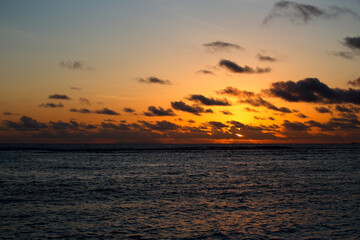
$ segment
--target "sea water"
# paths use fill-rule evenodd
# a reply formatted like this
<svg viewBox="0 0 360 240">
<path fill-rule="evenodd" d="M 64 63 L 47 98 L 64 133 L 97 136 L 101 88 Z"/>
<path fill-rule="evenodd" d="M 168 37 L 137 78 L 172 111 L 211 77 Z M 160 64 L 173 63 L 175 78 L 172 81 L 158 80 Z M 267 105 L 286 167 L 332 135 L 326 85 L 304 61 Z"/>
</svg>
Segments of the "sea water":
<svg viewBox="0 0 360 240">
<path fill-rule="evenodd" d="M 296 239 L 360 239 L 360 148 L 358 144 L 343 145 L 0 145 L 0 239 L 43 239 L 47 238 L 84 239 Z"/>
</svg>

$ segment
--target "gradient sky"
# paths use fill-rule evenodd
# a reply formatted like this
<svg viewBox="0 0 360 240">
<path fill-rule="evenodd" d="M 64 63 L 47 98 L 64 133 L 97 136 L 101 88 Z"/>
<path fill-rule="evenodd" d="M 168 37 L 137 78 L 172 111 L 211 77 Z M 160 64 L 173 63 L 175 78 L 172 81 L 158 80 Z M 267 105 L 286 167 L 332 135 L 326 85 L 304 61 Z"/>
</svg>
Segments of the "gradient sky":
<svg viewBox="0 0 360 240">
<path fill-rule="evenodd" d="M 303 1 L 239 0 L 161 0 L 111 1 L 79 0 L 75 1 L 17 0 L 2 0 L 0 4 L 0 143 L 141 143 L 145 142 L 178 143 L 344 143 L 360 141 L 360 0 L 333 1 L 329 0 Z"/>
</svg>

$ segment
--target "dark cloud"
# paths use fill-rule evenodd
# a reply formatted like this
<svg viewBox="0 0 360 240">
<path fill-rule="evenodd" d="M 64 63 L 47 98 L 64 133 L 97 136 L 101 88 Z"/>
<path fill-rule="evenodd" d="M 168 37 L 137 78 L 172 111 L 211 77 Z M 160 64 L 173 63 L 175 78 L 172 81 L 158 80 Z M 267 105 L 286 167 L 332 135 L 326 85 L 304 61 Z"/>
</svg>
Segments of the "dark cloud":
<svg viewBox="0 0 360 240">
<path fill-rule="evenodd" d="M 305 124 L 300 122 L 294 121 L 296 122 L 291 122 L 287 120 L 285 120 L 282 125 L 285 129 L 292 131 L 305 131 L 309 130 L 309 126 L 308 126 Z"/>
<path fill-rule="evenodd" d="M 191 101 L 195 101 L 207 106 L 228 106 L 232 104 L 227 100 L 225 99 L 220 99 L 208 98 L 202 95 L 198 94 L 191 94 L 187 99 Z"/>
<path fill-rule="evenodd" d="M 85 98 L 79 98 L 79 101 L 83 104 L 87 105 L 91 105 L 90 100 Z"/>
<path fill-rule="evenodd" d="M 171 102 L 171 105 L 173 109 L 177 110 L 191 113 L 195 115 L 200 115 L 200 113 L 204 112 L 204 108 L 194 105 L 192 106 L 188 105 L 182 101 L 174 101 L 176 102 Z"/>
<path fill-rule="evenodd" d="M 226 125 L 220 122 L 216 121 L 211 121 L 207 123 L 209 124 L 209 125 L 214 128 L 219 129 L 226 128 L 229 126 L 227 125 Z"/>
<path fill-rule="evenodd" d="M 155 106 L 149 106 L 148 108 L 148 112 L 144 112 L 144 115 L 149 116 L 174 116 L 176 115 L 171 108 L 167 109 L 166 110 L 161 107 L 156 108 Z"/>
<path fill-rule="evenodd" d="M 119 130 L 128 131 L 132 129 L 129 126 L 129 125 L 122 123 L 118 124 L 108 123 L 102 122 L 101 124 L 102 128 L 107 129 L 112 129 Z"/>
<path fill-rule="evenodd" d="M 257 68 L 255 69 L 248 66 L 246 66 L 242 67 L 237 64 L 236 63 L 229 60 L 223 59 L 221 59 L 219 63 L 219 66 L 223 67 L 234 73 L 266 73 L 271 71 L 271 68 Z"/>
<path fill-rule="evenodd" d="M 355 87 L 360 87 L 360 76 L 359 78 L 352 81 L 350 81 L 347 83 Z"/>
<path fill-rule="evenodd" d="M 169 85 L 173 84 L 168 80 L 163 80 L 156 77 L 152 77 L 154 76 L 150 77 L 149 77 L 145 79 L 143 78 L 139 78 L 138 81 L 142 83 L 154 84 L 154 83 L 156 84 Z"/>
<path fill-rule="evenodd" d="M 57 103 L 59 104 L 53 103 L 42 103 L 44 104 L 40 104 L 39 107 L 50 108 L 62 108 L 65 106 L 61 103 Z"/>
<path fill-rule="evenodd" d="M 13 116 L 20 115 L 18 114 L 7 111 L 4 111 L 3 114 L 4 115 L 8 116 L 12 116 L 13 114 Z"/>
<path fill-rule="evenodd" d="M 74 90 L 81 90 L 81 88 L 76 87 L 72 87 L 69 89 Z"/>
<path fill-rule="evenodd" d="M 350 60 L 354 59 L 354 53 L 350 52 L 339 51 L 337 52 L 333 52 L 333 55 L 336 56 L 344 58 Z"/>
<path fill-rule="evenodd" d="M 221 112 L 225 115 L 233 115 L 230 111 L 226 110 L 222 111 Z"/>
<path fill-rule="evenodd" d="M 250 112 L 260 112 L 258 110 L 250 108 L 246 107 L 248 108 L 244 108 L 245 111 Z"/>
<path fill-rule="evenodd" d="M 36 120 L 26 116 L 22 116 L 19 122 L 9 121 L 3 121 L 3 123 L 7 128 L 16 130 L 17 131 L 39 131 L 43 129 L 47 128 L 47 125 Z"/>
<path fill-rule="evenodd" d="M 104 108 L 100 110 L 95 110 L 94 113 L 98 114 L 113 115 L 120 115 L 120 114 L 112 110 L 107 108 Z"/>
<path fill-rule="evenodd" d="M 56 122 L 50 121 L 49 125 L 50 127 L 51 128 L 55 130 L 59 130 L 72 129 L 77 129 L 79 128 L 79 124 L 76 122 L 75 121 L 65 122 L 60 121 Z"/>
<path fill-rule="evenodd" d="M 123 108 L 123 111 L 129 113 L 134 113 L 135 111 L 135 109 L 129 108 Z"/>
<path fill-rule="evenodd" d="M 143 121 L 139 121 L 142 125 L 144 127 L 152 130 L 161 131 L 168 131 L 177 130 L 181 128 L 182 127 L 178 125 L 168 121 L 162 120 L 164 121 L 156 121 L 156 123 L 154 124 L 149 122 Z"/>
<path fill-rule="evenodd" d="M 320 82 L 317 78 L 308 78 L 296 82 L 290 81 L 282 82 L 278 82 L 272 83 L 271 87 L 263 92 L 273 97 L 277 97 L 290 102 L 309 102 L 332 103 L 347 103 L 360 104 L 360 90 L 351 89 L 345 90 L 347 89 L 332 88 L 328 87 L 325 83 Z"/>
<path fill-rule="evenodd" d="M 354 50 L 360 50 L 360 36 L 358 37 L 346 37 L 344 40 L 344 45 Z"/>
<path fill-rule="evenodd" d="M 212 42 L 204 44 L 202 45 L 211 51 L 214 52 L 221 51 L 238 50 L 243 50 L 245 49 L 236 44 L 220 41 L 216 41 Z"/>
<path fill-rule="evenodd" d="M 350 15 L 359 20 L 359 16 L 353 11 L 349 9 L 343 7 L 331 6 L 327 9 L 323 9 L 312 5 L 302 4 L 290 1 L 281 0 L 275 3 L 269 15 L 264 19 L 263 23 L 266 24 L 277 18 L 285 18 L 289 20 L 294 23 L 303 24 L 307 23 L 318 18 L 331 19 L 336 18 L 341 15 Z"/>
<path fill-rule="evenodd" d="M 56 94 L 52 94 L 54 95 L 51 95 L 47 98 L 51 99 L 66 100 L 71 100 L 71 98 L 66 95 Z"/>
<path fill-rule="evenodd" d="M 321 123 L 313 120 L 306 122 L 310 127 L 315 127 L 319 128 L 323 131 L 328 131 L 343 130 L 356 129 L 360 129 L 360 121 L 355 117 L 351 117 L 353 118 L 331 118 L 328 122 L 324 123 Z"/>
<path fill-rule="evenodd" d="M 68 60 L 70 61 L 63 61 L 59 63 L 60 66 L 64 68 L 75 70 L 93 70 L 93 68 L 88 66 L 82 61 L 74 61 Z"/>
<path fill-rule="evenodd" d="M 212 71 L 208 70 L 200 70 L 196 72 L 200 74 L 215 75 Z"/>
<path fill-rule="evenodd" d="M 195 123 L 195 121 L 190 119 L 190 120 L 187 121 L 190 123 Z"/>
<path fill-rule="evenodd" d="M 262 106 L 268 108 L 268 109 L 284 113 L 289 113 L 293 112 L 288 108 L 284 107 L 277 107 L 271 103 L 265 100 L 259 96 L 255 96 L 257 97 L 248 98 L 244 100 L 239 100 L 240 103 L 246 103 L 251 105 L 255 107 L 259 107 Z"/>
<path fill-rule="evenodd" d="M 203 112 L 206 113 L 213 113 L 215 112 L 211 109 L 207 109 Z"/>
<path fill-rule="evenodd" d="M 79 109 L 78 109 L 73 108 L 69 110 L 72 112 L 83 113 L 91 113 L 91 111 L 90 110 L 85 108 Z"/>
<path fill-rule="evenodd" d="M 332 113 L 332 112 L 329 108 L 323 107 L 315 107 L 315 110 L 320 113 Z"/>
<path fill-rule="evenodd" d="M 288 108 L 284 107 L 277 107 L 271 103 L 263 99 L 259 94 L 255 94 L 254 92 L 244 91 L 238 89 L 233 87 L 228 87 L 224 89 L 216 92 L 219 94 L 224 94 L 238 97 L 239 101 L 237 102 L 242 103 L 246 103 L 251 105 L 257 107 L 263 106 L 271 110 L 272 110 L 284 113 L 289 113 L 293 112 Z"/>
<path fill-rule="evenodd" d="M 299 113 L 295 115 L 298 117 L 301 118 L 307 118 L 309 117 L 301 113 Z"/>
<path fill-rule="evenodd" d="M 259 54 L 257 55 L 257 59 L 261 61 L 275 62 L 278 60 L 272 57 Z"/>
</svg>

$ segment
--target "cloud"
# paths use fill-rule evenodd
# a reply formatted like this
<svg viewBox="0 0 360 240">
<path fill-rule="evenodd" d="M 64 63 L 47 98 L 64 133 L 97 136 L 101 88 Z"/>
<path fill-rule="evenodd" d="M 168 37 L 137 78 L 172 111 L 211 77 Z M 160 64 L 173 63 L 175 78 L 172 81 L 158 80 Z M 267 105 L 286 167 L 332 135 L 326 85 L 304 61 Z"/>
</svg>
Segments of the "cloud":
<svg viewBox="0 0 360 240">
<path fill-rule="evenodd" d="M 350 52 L 339 51 L 337 52 L 333 52 L 333 55 L 336 56 L 344 58 L 350 60 L 354 59 L 354 53 Z"/>
<path fill-rule="evenodd" d="M 227 128 L 228 126 L 220 122 L 216 121 L 211 121 L 207 123 L 209 124 L 209 125 L 214 128 L 218 129 Z"/>
<path fill-rule="evenodd" d="M 212 109 L 207 109 L 203 111 L 205 112 L 203 113 L 214 113 Z"/>
<path fill-rule="evenodd" d="M 304 119 L 309 117 L 301 113 L 299 113 L 295 115 L 300 118 L 304 118 Z"/>
<path fill-rule="evenodd" d="M 71 90 L 79 90 L 80 92 L 81 88 L 75 87 L 74 87 L 70 87 Z"/>
<path fill-rule="evenodd" d="M 344 40 L 344 45 L 354 50 L 360 50 L 360 36 L 358 37 L 346 37 Z"/>
<path fill-rule="evenodd" d="M 89 70 L 87 71 L 93 70 L 93 68 L 85 65 L 86 64 L 82 61 L 76 60 L 78 61 L 67 60 L 69 61 L 63 61 L 58 64 L 61 66 L 61 67 L 73 70 Z"/>
<path fill-rule="evenodd" d="M 352 81 L 350 81 L 347 83 L 355 87 L 360 87 L 360 76 L 359 78 Z"/>
<path fill-rule="evenodd" d="M 163 131 L 168 131 L 177 130 L 182 127 L 178 125 L 170 122 L 168 121 L 162 120 L 164 121 L 156 121 L 156 123 L 154 124 L 149 122 L 143 121 L 138 121 L 146 128 L 148 128 L 152 130 Z"/>
<path fill-rule="evenodd" d="M 176 115 L 171 108 L 167 109 L 166 110 L 161 107 L 156 108 L 155 106 L 149 106 L 148 108 L 148 112 L 144 112 L 144 115 L 149 116 L 174 116 Z"/>
<path fill-rule="evenodd" d="M 307 102 L 332 103 L 347 103 L 360 104 L 360 90 L 351 89 L 345 90 L 347 89 L 332 88 L 328 87 L 325 83 L 323 83 L 316 78 L 308 78 L 298 81 L 299 82 L 289 81 L 284 82 L 284 81 L 272 83 L 271 87 L 263 92 L 273 97 L 277 97 L 290 102 Z"/>
<path fill-rule="evenodd" d="M 315 110 L 320 113 L 331 113 L 333 112 L 329 109 L 325 107 L 315 107 Z"/>
<path fill-rule="evenodd" d="M 260 112 L 258 110 L 246 107 L 247 108 L 244 108 L 245 111 L 250 112 Z"/>
<path fill-rule="evenodd" d="M 312 5 L 302 4 L 290 1 L 281 0 L 275 3 L 271 11 L 268 16 L 264 19 L 263 24 L 267 24 L 277 18 L 285 18 L 291 21 L 292 23 L 303 24 L 307 23 L 318 18 L 328 19 L 332 19 L 336 18 L 341 15 L 350 15 L 359 20 L 358 14 L 351 10 L 343 7 L 331 6 L 327 9 L 323 9 Z"/>
<path fill-rule="evenodd" d="M 135 111 L 135 109 L 129 108 L 123 108 L 123 111 L 129 113 L 134 113 Z"/>
<path fill-rule="evenodd" d="M 226 110 L 222 111 L 221 112 L 225 115 L 233 115 L 230 111 Z"/>
<path fill-rule="evenodd" d="M 143 78 L 139 78 L 138 81 L 142 83 L 154 84 L 154 83 L 156 84 L 169 85 L 173 84 L 168 80 L 163 80 L 156 77 L 149 77 L 145 79 Z"/>
<path fill-rule="evenodd" d="M 192 106 L 188 105 L 182 101 L 175 101 L 170 103 L 173 109 L 177 110 L 191 113 L 195 115 L 200 116 L 200 113 L 204 112 L 204 108 L 197 106 Z"/>
<path fill-rule="evenodd" d="M 283 124 L 281 125 L 286 129 L 292 131 L 305 131 L 309 130 L 309 126 L 308 126 L 305 124 L 300 122 L 294 121 L 296 122 L 291 122 L 287 120 L 284 120 Z"/>
<path fill-rule="evenodd" d="M 4 110 L 3 115 L 10 116 L 15 116 L 20 114 L 13 113 L 8 111 L 5 111 Z"/>
<path fill-rule="evenodd" d="M 57 103 L 59 104 L 53 103 L 42 103 L 44 104 L 40 104 L 39 107 L 50 108 L 62 108 L 65 106 L 61 103 Z"/>
<path fill-rule="evenodd" d="M 229 60 L 223 59 L 221 59 L 219 63 L 219 66 L 223 67 L 234 73 L 266 73 L 271 71 L 271 68 L 258 68 L 254 69 L 248 66 L 246 66 L 242 67 L 237 64 L 236 63 Z"/>
<path fill-rule="evenodd" d="M 245 49 L 236 44 L 220 41 L 216 41 L 212 42 L 203 44 L 204 48 L 205 47 L 212 52 L 228 51 L 233 50 L 243 50 Z"/>
<path fill-rule="evenodd" d="M 225 99 L 220 99 L 208 98 L 202 95 L 198 94 L 191 94 L 187 99 L 191 101 L 195 101 L 207 106 L 228 106 L 232 104 L 227 100 Z"/>
<path fill-rule="evenodd" d="M 228 87 L 224 89 L 216 92 L 219 94 L 224 94 L 238 97 L 238 102 L 241 103 L 246 103 L 251 105 L 255 107 L 258 107 L 263 106 L 271 110 L 272 110 L 284 113 L 289 113 L 293 112 L 288 108 L 284 107 L 277 107 L 271 103 L 263 99 L 259 94 L 255 94 L 254 92 L 244 91 L 238 89 L 233 87 Z"/>
<path fill-rule="evenodd" d="M 117 124 L 118 125 L 112 123 L 108 123 L 102 122 L 101 124 L 102 128 L 107 129 L 113 129 L 127 131 L 131 130 L 131 127 L 130 129 L 129 125 L 123 123 Z"/>
<path fill-rule="evenodd" d="M 90 110 L 85 108 L 79 109 L 78 109 L 73 108 L 69 110 L 72 112 L 83 113 L 92 113 Z"/>
<path fill-rule="evenodd" d="M 196 72 L 199 74 L 204 74 L 211 75 L 215 75 L 212 71 L 208 70 L 200 70 Z"/>
<path fill-rule="evenodd" d="M 258 53 L 257 58 L 260 62 L 261 61 L 276 62 L 278 60 L 274 58 L 269 56 L 266 56 L 259 54 Z"/>
<path fill-rule="evenodd" d="M 113 115 L 120 115 L 120 113 L 118 113 L 112 110 L 107 108 L 104 108 L 100 110 L 95 110 L 94 113 L 98 114 Z"/>
<path fill-rule="evenodd" d="M 16 130 L 17 131 L 39 131 L 42 129 L 48 128 L 47 127 L 47 125 L 38 121 L 27 116 L 22 116 L 19 122 L 9 121 L 3 121 L 4 124 L 7 128 Z"/>
<path fill-rule="evenodd" d="M 54 95 L 51 95 L 47 98 L 51 99 L 66 100 L 71 100 L 71 98 L 66 95 L 56 94 L 52 94 Z"/>
<path fill-rule="evenodd" d="M 83 104 L 87 105 L 91 105 L 90 100 L 89 100 L 85 98 L 79 98 L 79 101 Z"/>
</svg>

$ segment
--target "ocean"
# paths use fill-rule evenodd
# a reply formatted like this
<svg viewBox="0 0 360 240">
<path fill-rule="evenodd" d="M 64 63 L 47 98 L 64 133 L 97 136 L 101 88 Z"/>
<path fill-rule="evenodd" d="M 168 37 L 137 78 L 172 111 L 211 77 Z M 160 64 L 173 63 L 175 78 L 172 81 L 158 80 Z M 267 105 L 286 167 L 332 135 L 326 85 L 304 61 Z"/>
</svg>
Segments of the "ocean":
<svg viewBox="0 0 360 240">
<path fill-rule="evenodd" d="M 0 145 L 0 239 L 47 239 L 51 238 L 66 239 L 360 239 L 360 144 L 338 145 Z"/>
</svg>

